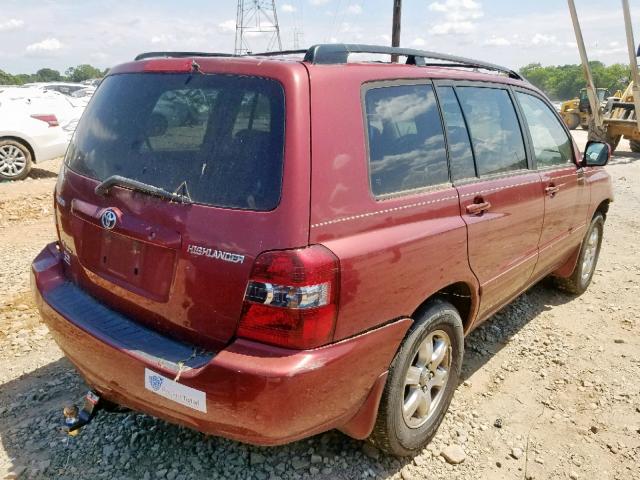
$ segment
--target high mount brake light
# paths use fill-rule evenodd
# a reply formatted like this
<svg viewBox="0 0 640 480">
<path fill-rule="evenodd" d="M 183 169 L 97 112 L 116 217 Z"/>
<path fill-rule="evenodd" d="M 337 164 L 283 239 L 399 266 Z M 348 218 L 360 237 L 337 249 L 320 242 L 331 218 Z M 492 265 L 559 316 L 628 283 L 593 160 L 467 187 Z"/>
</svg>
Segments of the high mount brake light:
<svg viewBox="0 0 640 480">
<path fill-rule="evenodd" d="M 38 120 L 42 121 L 46 123 L 51 127 L 55 127 L 59 126 L 59 122 L 55 114 L 32 114 L 31 117 Z"/>
<path fill-rule="evenodd" d="M 161 58 L 147 60 L 143 68 L 144 72 L 159 72 L 188 73 L 194 71 L 194 64 L 193 60 L 189 59 Z"/>
<path fill-rule="evenodd" d="M 301 249 L 265 252 L 256 259 L 246 291 L 243 312 L 238 331 L 240 337 L 289 348 L 302 349 L 314 348 L 328 343 L 332 340 L 337 313 L 339 281 L 339 261 L 331 251 L 319 244 Z"/>
</svg>

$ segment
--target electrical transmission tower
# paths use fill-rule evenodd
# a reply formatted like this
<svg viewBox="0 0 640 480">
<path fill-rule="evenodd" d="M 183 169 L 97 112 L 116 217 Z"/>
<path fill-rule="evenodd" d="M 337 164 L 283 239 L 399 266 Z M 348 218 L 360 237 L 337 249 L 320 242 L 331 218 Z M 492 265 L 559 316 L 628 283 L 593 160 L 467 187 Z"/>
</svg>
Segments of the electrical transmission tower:
<svg viewBox="0 0 640 480">
<path fill-rule="evenodd" d="M 249 39 L 267 37 L 267 42 L 266 51 L 270 51 L 276 48 L 282 51 L 282 45 L 276 9 L 275 0 L 238 0 L 236 27 L 235 48 L 235 54 L 240 55 L 253 52 L 249 43 Z"/>
</svg>

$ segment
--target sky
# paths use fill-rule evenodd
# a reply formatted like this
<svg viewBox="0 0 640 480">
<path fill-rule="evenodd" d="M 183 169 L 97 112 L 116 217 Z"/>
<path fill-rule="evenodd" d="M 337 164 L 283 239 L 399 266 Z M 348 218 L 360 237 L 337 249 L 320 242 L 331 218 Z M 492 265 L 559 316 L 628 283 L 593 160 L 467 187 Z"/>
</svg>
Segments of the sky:
<svg viewBox="0 0 640 480">
<path fill-rule="evenodd" d="M 237 1 L 231 0 L 128 0 L 0 0 L 0 69 L 10 73 L 33 73 L 44 66 L 62 71 L 69 67 L 85 63 L 104 68 L 130 60 L 139 52 L 169 50 L 234 52 Z M 401 45 L 471 57 L 515 68 L 534 62 L 550 65 L 580 63 L 566 0 L 403 0 L 403 11 Z M 276 0 L 283 49 L 293 48 L 296 31 L 300 47 L 329 42 L 390 44 L 392 0 Z M 576 0 L 590 59 L 607 63 L 628 63 L 621 2 L 617 0 Z M 252 52 L 265 50 L 269 35 L 253 35 L 247 38 Z M 640 42 L 640 0 L 630 0 L 636 36 Z"/>
</svg>

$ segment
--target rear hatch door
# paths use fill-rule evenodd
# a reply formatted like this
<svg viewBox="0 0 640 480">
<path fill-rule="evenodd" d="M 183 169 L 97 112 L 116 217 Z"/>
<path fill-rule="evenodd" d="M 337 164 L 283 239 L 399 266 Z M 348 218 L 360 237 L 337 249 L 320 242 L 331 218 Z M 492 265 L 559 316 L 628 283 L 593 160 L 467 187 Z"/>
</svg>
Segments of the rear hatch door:
<svg viewBox="0 0 640 480">
<path fill-rule="evenodd" d="M 200 68 L 204 73 L 127 72 L 108 76 L 95 94 L 77 129 L 65 160 L 66 166 L 57 189 L 57 207 L 61 242 L 68 254 L 72 279 L 98 299 L 138 321 L 171 335 L 213 349 L 227 343 L 234 335 L 242 311 L 244 294 L 255 257 L 265 250 L 300 247 L 307 244 L 309 223 L 309 118 L 306 70 L 300 64 L 262 66 L 256 74 L 256 63 L 218 60 Z M 152 60 L 145 69 L 158 70 Z"/>
</svg>

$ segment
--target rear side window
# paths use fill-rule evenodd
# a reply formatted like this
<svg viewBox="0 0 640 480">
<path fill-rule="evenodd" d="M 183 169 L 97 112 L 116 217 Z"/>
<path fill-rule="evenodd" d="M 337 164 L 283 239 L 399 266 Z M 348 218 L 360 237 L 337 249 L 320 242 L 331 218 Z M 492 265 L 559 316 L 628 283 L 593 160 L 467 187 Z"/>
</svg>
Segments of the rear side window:
<svg viewBox="0 0 640 480">
<path fill-rule="evenodd" d="M 455 93 L 453 87 L 437 87 L 437 91 L 443 116 L 445 122 L 449 152 L 451 175 L 453 180 L 460 180 L 476 176 L 473 153 L 467 127 Z"/>
<path fill-rule="evenodd" d="M 116 174 L 172 192 L 188 193 L 193 202 L 222 207 L 265 211 L 274 209 L 278 205 L 281 193 L 285 123 L 285 102 L 283 88 L 277 81 L 256 77 L 228 75 L 134 73 L 109 76 L 102 83 L 82 117 L 67 153 L 66 161 L 70 168 L 79 173 L 101 181 Z"/>
<path fill-rule="evenodd" d="M 370 174 L 371 187 L 374 195 L 381 196 L 445 183 L 449 181 L 444 137 L 439 112 L 436 104 L 433 88 L 429 85 L 400 85 L 387 87 L 373 88 L 366 91 L 365 98 L 366 121 L 368 130 Z"/>
<path fill-rule="evenodd" d="M 472 139 L 478 173 L 482 176 L 512 171 L 527 168 L 525 149 L 522 134 L 513 104 L 508 92 L 504 89 L 476 87 L 457 87 L 456 91 L 466 119 Z"/>
<path fill-rule="evenodd" d="M 525 117 L 533 145 L 538 167 L 545 167 L 562 166 L 573 162 L 573 149 L 571 140 L 557 118 L 547 105 L 540 99 L 528 94 L 518 92 L 517 97 Z"/>
</svg>

